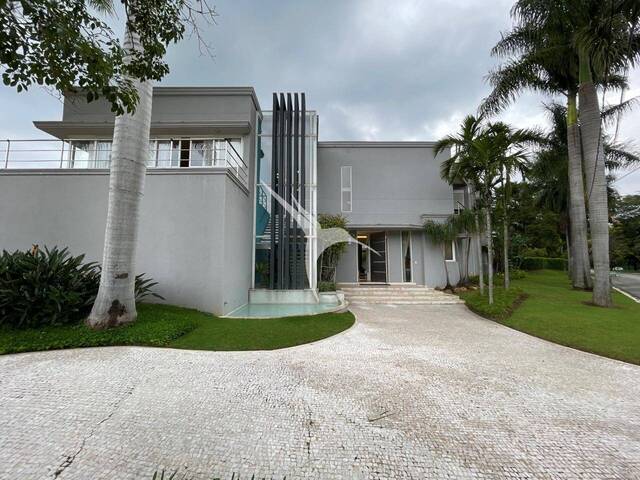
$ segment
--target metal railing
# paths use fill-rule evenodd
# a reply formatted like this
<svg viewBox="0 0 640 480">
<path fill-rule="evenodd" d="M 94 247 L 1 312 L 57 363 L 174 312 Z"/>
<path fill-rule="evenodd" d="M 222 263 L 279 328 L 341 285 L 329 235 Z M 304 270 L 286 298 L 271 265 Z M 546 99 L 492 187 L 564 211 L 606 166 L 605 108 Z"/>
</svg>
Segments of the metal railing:
<svg viewBox="0 0 640 480">
<path fill-rule="evenodd" d="M 0 170 L 25 169 L 109 169 L 111 154 L 111 140 L 103 139 L 54 140 L 40 139 L 16 140 L 0 140 Z M 181 140 L 151 139 L 147 165 L 149 169 L 164 168 L 196 168 L 219 167 L 228 168 L 244 186 L 248 186 L 248 167 L 241 155 L 229 139 L 189 139 L 181 144 Z"/>
</svg>

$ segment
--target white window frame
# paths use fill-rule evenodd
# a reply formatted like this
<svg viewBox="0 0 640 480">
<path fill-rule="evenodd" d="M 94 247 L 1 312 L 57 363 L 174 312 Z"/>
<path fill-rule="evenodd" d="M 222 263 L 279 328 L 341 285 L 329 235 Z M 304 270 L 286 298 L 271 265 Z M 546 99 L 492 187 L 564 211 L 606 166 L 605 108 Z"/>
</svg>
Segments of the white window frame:
<svg viewBox="0 0 640 480">
<path fill-rule="evenodd" d="M 453 259 L 447 259 L 446 256 L 446 249 L 443 245 L 443 254 L 445 257 L 445 261 L 448 262 L 456 262 L 456 242 L 455 240 L 451 242 L 452 258 Z"/>
<path fill-rule="evenodd" d="M 413 260 L 412 241 L 412 233 L 410 230 L 400 231 L 401 262 L 403 283 L 413 283 L 413 277 L 414 275 L 413 270 L 414 258 Z M 409 254 L 411 259 L 410 266 L 410 280 L 404 280 L 405 270 L 404 260 L 403 237 L 405 231 L 408 235 Z"/>
<path fill-rule="evenodd" d="M 341 213 L 351 213 L 353 210 L 352 182 L 353 181 L 352 166 L 341 166 L 340 175 L 341 178 L 340 191 Z M 349 193 L 349 209 L 345 209 L 344 193 Z M 345 174 L 348 170 L 349 183 L 349 187 L 345 187 Z"/>
</svg>

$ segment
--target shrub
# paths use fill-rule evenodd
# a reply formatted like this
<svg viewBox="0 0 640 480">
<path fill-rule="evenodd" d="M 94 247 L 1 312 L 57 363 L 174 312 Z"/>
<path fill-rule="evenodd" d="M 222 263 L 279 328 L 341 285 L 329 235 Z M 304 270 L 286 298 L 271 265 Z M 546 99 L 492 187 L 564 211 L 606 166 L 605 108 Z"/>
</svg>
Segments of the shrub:
<svg viewBox="0 0 640 480">
<path fill-rule="evenodd" d="M 42 250 L 35 245 L 31 251 L 10 253 L 4 250 L 0 258 L 0 323 L 18 327 L 31 327 L 45 325 L 56 325 L 72 323 L 88 314 L 98 289 L 100 271 L 96 262 L 84 263 L 84 255 L 74 257 L 65 249 L 60 250 L 56 247 Z"/>
<path fill-rule="evenodd" d="M 84 263 L 84 255 L 72 256 L 67 248 L 61 249 L 57 247 L 40 249 L 35 245 L 30 251 L 3 252 L 0 256 L 0 324 L 20 328 L 70 324 L 80 321 L 88 315 L 98 291 L 101 267 L 95 262 Z M 157 283 L 141 275 L 136 276 L 135 282 L 137 302 L 149 296 L 161 297 L 151 290 Z"/>
<path fill-rule="evenodd" d="M 509 271 L 509 275 L 511 280 L 516 280 L 523 279 L 527 276 L 525 271 L 518 268 L 511 268 Z M 504 279 L 504 273 L 501 272 L 496 274 L 497 279 Z"/>
<path fill-rule="evenodd" d="M 336 290 L 336 286 L 335 282 L 324 281 L 320 281 L 319 283 L 318 281 L 318 291 L 321 292 L 335 292 Z"/>
<path fill-rule="evenodd" d="M 523 270 L 538 270 L 542 269 L 559 270 L 568 270 L 568 264 L 567 259 L 563 258 L 532 257 L 523 257 L 521 266 Z"/>
</svg>

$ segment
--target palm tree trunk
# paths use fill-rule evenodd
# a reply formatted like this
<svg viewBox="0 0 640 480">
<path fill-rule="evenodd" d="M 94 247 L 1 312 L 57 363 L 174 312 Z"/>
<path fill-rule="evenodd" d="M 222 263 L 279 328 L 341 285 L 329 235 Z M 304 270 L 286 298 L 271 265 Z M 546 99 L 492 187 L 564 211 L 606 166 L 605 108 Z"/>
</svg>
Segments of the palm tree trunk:
<svg viewBox="0 0 640 480">
<path fill-rule="evenodd" d="M 475 239 L 477 254 L 478 269 L 479 279 L 479 287 L 481 295 L 484 295 L 484 273 L 482 253 L 480 233 L 479 218 L 480 213 L 478 212 L 475 216 L 476 231 L 475 235 Z"/>
<path fill-rule="evenodd" d="M 567 121 L 568 167 L 570 204 L 569 209 L 571 234 L 572 284 L 574 288 L 585 289 L 591 288 L 590 266 L 587 239 L 587 226 L 582 165 L 582 153 L 580 137 L 580 130 L 577 124 L 576 93 L 571 91 L 568 98 Z"/>
<path fill-rule="evenodd" d="M 152 85 L 149 81 L 141 82 L 133 80 L 140 97 L 135 113 L 119 115 L 115 120 L 110 172 L 108 209 L 100 284 L 98 294 L 89 317 L 85 322 L 93 328 L 105 328 L 135 321 L 137 314 L 135 302 L 135 260 L 140 202 L 143 195 L 144 184 L 148 154 L 152 101 Z M 124 48 L 129 52 L 141 49 L 138 36 L 126 29 Z"/>
<path fill-rule="evenodd" d="M 569 232 L 569 225 L 565 226 L 565 239 L 567 251 L 566 250 L 567 255 L 567 259 L 568 271 L 569 277 L 572 278 L 573 264 L 572 266 L 573 257 L 571 253 L 570 239 Z"/>
<path fill-rule="evenodd" d="M 580 58 L 579 114 L 580 118 L 585 171 L 586 189 L 589 211 L 589 221 L 591 233 L 593 261 L 595 274 L 595 279 L 593 291 L 593 302 L 597 305 L 607 307 L 612 305 L 610 289 L 609 237 L 607 185 L 601 124 L 601 115 L 598 103 L 597 91 L 591 77 L 588 55 L 582 54 Z"/>
<path fill-rule="evenodd" d="M 504 288 L 509 290 L 510 284 L 509 259 L 509 239 L 508 212 L 507 207 L 508 209 L 509 194 L 510 182 L 508 172 L 505 172 L 505 191 L 503 192 L 504 198 L 503 243 L 504 271 Z"/>
<path fill-rule="evenodd" d="M 493 304 L 493 262 L 493 246 L 492 235 L 491 212 L 488 206 L 485 210 L 486 220 L 487 235 L 488 257 L 488 284 L 489 300 L 489 304 Z"/>
</svg>

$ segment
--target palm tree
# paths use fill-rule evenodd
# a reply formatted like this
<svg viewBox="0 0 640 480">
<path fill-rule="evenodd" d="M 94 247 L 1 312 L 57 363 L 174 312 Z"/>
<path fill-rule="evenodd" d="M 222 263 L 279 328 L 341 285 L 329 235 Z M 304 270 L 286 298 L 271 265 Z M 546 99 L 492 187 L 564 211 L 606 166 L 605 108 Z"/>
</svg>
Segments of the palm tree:
<svg viewBox="0 0 640 480">
<path fill-rule="evenodd" d="M 535 130 L 525 129 L 514 129 L 503 122 L 491 123 L 488 131 L 492 138 L 494 145 L 495 156 L 494 160 L 499 170 L 499 180 L 502 186 L 501 190 L 503 207 L 503 230 L 504 286 L 507 290 L 510 286 L 509 267 L 509 240 L 510 236 L 508 210 L 511 192 L 511 177 L 516 173 L 524 174 L 528 170 L 529 162 L 526 148 L 531 145 L 543 145 L 546 140 L 543 134 Z"/>
<path fill-rule="evenodd" d="M 447 136 L 439 141 L 434 148 L 436 155 L 446 150 L 451 152 L 450 158 L 441 167 L 441 177 L 451 185 L 461 181 L 466 183 L 471 189 L 474 199 L 473 213 L 474 217 L 474 226 L 476 242 L 480 292 L 484 295 L 484 274 L 480 236 L 482 208 L 479 191 L 479 172 L 474 168 L 472 158 L 474 154 L 473 146 L 483 131 L 482 118 L 469 115 L 463 120 L 459 134 Z"/>
<path fill-rule="evenodd" d="M 567 142 L 569 146 L 569 161 L 570 205 L 572 252 L 572 283 L 575 288 L 587 289 L 591 287 L 590 267 L 587 237 L 587 223 L 584 193 L 581 153 L 577 120 L 576 100 L 578 80 L 577 75 L 578 63 L 570 45 L 570 37 L 561 29 L 543 32 L 526 22 L 519 22 L 492 50 L 492 55 L 509 58 L 506 64 L 491 72 L 488 77 L 490 83 L 493 87 L 491 94 L 483 101 L 480 110 L 486 113 L 494 113 L 502 109 L 516 98 L 525 89 L 549 95 L 564 95 L 567 99 Z M 512 16 L 518 16 L 517 3 L 512 12 Z M 615 81 L 617 76 L 610 80 Z"/>
<path fill-rule="evenodd" d="M 491 216 L 491 211 L 493 207 L 493 191 L 499 179 L 499 163 L 495 160 L 501 157 L 498 147 L 499 143 L 495 133 L 491 133 L 491 126 L 484 124 L 483 118 L 470 115 L 463 120 L 459 134 L 447 136 L 436 143 L 434 148 L 437 154 L 448 149 L 453 150 L 453 155 L 441 163 L 441 177 L 451 183 L 461 180 L 472 187 L 477 194 L 477 204 L 479 212 L 484 212 L 488 254 L 488 282 L 489 304 L 493 304 L 493 234 Z"/>
<path fill-rule="evenodd" d="M 135 321 L 137 315 L 134 290 L 135 284 L 135 257 L 137 242 L 140 202 L 142 197 L 148 156 L 152 101 L 152 85 L 150 81 L 141 81 L 131 78 L 137 90 L 139 99 L 135 112 L 117 116 L 115 120 L 111 159 L 107 221 L 105 235 L 101 278 L 97 297 L 86 323 L 93 328 L 105 328 Z M 128 17 L 124 40 L 124 48 L 129 58 L 143 51 L 138 35 L 132 25 L 132 19 Z"/>
<path fill-rule="evenodd" d="M 635 0 L 583 0 L 578 2 L 570 0 L 518 0 L 511 13 L 518 19 L 518 25 L 507 42 L 502 41 L 504 51 L 527 53 L 536 60 L 535 66 L 547 75 L 530 75 L 537 80 L 531 83 L 524 77 L 519 86 L 537 86 L 549 79 L 558 80 L 558 73 L 572 80 L 563 86 L 568 94 L 568 141 L 573 215 L 575 203 L 583 200 L 574 190 L 582 188 L 583 178 L 575 176 L 577 152 L 581 146 L 584 163 L 596 280 L 593 295 L 594 304 L 610 306 L 609 264 L 608 259 L 608 218 L 606 178 L 600 111 L 598 104 L 596 85 L 624 84 L 621 74 L 638 58 L 640 50 L 638 23 L 640 8 Z M 581 255 L 574 255 L 574 266 L 579 267 Z M 580 113 L 576 108 L 576 93 L 580 102 Z M 576 224 L 572 214 L 572 227 Z M 581 242 L 577 236 L 573 241 Z M 581 127 L 576 126 L 579 118 Z"/>
<path fill-rule="evenodd" d="M 569 186 L 567 174 L 568 168 L 568 150 L 566 130 L 566 107 L 557 103 L 550 103 L 546 108 L 550 116 L 552 127 L 547 136 L 547 142 L 544 148 L 537 153 L 535 162 L 527 175 L 533 186 L 533 190 L 537 192 L 537 202 L 540 206 L 558 213 L 565 224 L 565 237 L 569 237 L 569 231 L 566 226 L 569 221 L 568 211 L 569 195 Z M 609 171 L 613 171 L 640 163 L 640 158 L 623 143 L 613 143 L 606 137 L 603 143 L 605 155 L 605 165 Z M 605 117 L 615 116 L 619 113 L 620 107 L 615 107 L 605 111 Z M 570 245 L 569 238 L 567 244 L 568 249 Z"/>
</svg>

